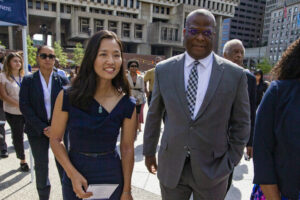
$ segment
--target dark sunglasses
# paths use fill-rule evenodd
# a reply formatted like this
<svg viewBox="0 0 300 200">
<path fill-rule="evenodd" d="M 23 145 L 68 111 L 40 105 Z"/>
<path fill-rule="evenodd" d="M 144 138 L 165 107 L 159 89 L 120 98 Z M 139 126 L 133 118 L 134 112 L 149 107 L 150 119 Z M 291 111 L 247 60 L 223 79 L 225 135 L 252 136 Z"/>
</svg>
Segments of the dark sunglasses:
<svg viewBox="0 0 300 200">
<path fill-rule="evenodd" d="M 48 57 L 48 58 L 52 60 L 56 58 L 56 56 L 52 54 L 46 55 L 48 54 L 43 53 L 38 55 L 40 56 L 39 57 L 44 60 L 45 59 Z"/>
<path fill-rule="evenodd" d="M 210 30 L 206 30 L 202 31 L 201 29 L 195 28 L 189 28 L 187 29 L 189 34 L 191 34 L 193 36 L 199 36 L 197 35 L 201 34 L 206 37 L 209 38 L 211 38 L 213 34 L 214 33 Z"/>
</svg>

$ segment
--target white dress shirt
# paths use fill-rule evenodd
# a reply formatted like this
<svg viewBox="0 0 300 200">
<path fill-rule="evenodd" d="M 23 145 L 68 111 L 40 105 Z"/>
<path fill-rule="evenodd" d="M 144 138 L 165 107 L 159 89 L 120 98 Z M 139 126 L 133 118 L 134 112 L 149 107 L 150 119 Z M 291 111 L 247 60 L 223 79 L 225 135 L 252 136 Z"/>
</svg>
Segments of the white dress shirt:
<svg viewBox="0 0 300 200">
<path fill-rule="evenodd" d="M 47 119 L 50 120 L 51 116 L 51 94 L 52 84 L 52 80 L 53 70 L 51 73 L 49 79 L 48 86 L 41 72 L 39 70 L 39 73 L 40 77 L 43 90 L 44 98 L 44 102 L 47 114 Z"/>
<path fill-rule="evenodd" d="M 197 90 L 196 103 L 193 116 L 192 119 L 195 119 L 200 108 L 203 102 L 208 86 L 211 74 L 213 61 L 213 51 L 210 55 L 205 58 L 198 60 L 201 63 L 197 66 L 198 78 L 198 85 Z M 185 52 L 184 73 L 185 91 L 187 91 L 188 82 L 190 73 L 192 68 L 194 64 L 195 59 L 194 59 L 186 52 Z"/>
</svg>

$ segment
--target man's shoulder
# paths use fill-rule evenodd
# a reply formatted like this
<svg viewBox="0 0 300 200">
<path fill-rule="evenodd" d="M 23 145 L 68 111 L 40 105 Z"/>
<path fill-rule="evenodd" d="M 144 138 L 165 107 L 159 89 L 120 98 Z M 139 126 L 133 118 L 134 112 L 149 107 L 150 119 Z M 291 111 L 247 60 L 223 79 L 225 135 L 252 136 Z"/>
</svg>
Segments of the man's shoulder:
<svg viewBox="0 0 300 200">
<path fill-rule="evenodd" d="M 156 69 L 159 70 L 166 69 L 174 66 L 175 63 L 182 59 L 184 59 L 184 54 L 182 54 L 174 56 L 162 61 L 157 64 Z"/>
</svg>

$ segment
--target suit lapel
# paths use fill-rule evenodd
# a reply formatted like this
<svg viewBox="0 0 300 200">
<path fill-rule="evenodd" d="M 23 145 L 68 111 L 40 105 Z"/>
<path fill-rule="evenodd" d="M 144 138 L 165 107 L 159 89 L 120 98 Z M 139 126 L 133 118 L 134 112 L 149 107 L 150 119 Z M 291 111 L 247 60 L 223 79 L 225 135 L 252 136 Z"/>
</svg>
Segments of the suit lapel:
<svg viewBox="0 0 300 200">
<path fill-rule="evenodd" d="M 189 119 L 191 119 L 188 107 L 188 103 L 186 97 L 185 85 L 184 78 L 184 64 L 185 58 L 184 54 L 181 54 L 178 58 L 176 63 L 174 64 L 174 68 L 175 78 L 174 80 L 175 84 L 174 84 L 176 88 L 177 94 L 180 100 L 185 113 Z M 172 69 L 173 71 L 173 68 Z"/>
<path fill-rule="evenodd" d="M 224 68 L 222 64 L 216 55 L 214 53 L 213 58 L 213 62 L 211 76 L 210 78 L 208 87 L 202 104 L 196 116 L 195 120 L 197 120 L 203 113 L 214 95 L 215 92 L 218 86 L 220 81 L 223 74 Z"/>
<path fill-rule="evenodd" d="M 47 119 L 47 114 L 45 105 L 44 100 L 44 95 L 40 74 L 38 69 L 37 73 L 36 71 L 33 76 L 34 76 L 35 84 L 34 84 L 36 88 L 37 92 L 37 95 L 36 93 L 38 100 L 39 104 L 40 102 L 41 107 L 41 111 L 45 119 Z"/>
<path fill-rule="evenodd" d="M 57 96 L 61 89 L 59 81 L 59 76 L 58 78 L 57 72 L 53 72 L 52 79 L 51 94 L 51 119 L 52 117 L 53 111 L 56 99 Z"/>
</svg>

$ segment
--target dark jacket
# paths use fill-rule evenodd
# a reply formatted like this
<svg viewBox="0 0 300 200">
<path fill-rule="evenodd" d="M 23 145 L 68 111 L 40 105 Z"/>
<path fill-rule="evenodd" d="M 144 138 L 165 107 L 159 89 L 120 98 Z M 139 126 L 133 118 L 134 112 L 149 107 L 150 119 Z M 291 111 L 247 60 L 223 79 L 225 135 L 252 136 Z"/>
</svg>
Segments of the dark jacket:
<svg viewBox="0 0 300 200">
<path fill-rule="evenodd" d="M 44 98 L 43 89 L 40 78 L 39 71 L 35 72 L 35 73 L 25 76 L 22 82 L 19 95 L 20 97 L 19 99 L 20 109 L 25 119 L 25 133 L 31 136 L 41 136 L 43 133 L 43 129 L 50 126 L 51 120 L 47 120 L 47 114 L 44 102 Z M 56 98 L 59 93 L 63 88 L 63 87 L 69 83 L 68 79 L 60 76 L 57 72 L 53 71 L 51 97 L 51 119 L 52 115 Z"/>
<path fill-rule="evenodd" d="M 272 82 L 269 88 L 264 96 L 261 104 L 259 107 L 256 119 L 253 148 L 254 148 L 254 184 L 277 184 L 281 193 L 287 198 L 298 199 L 300 188 L 300 125 L 300 80 L 282 80 Z"/>
<path fill-rule="evenodd" d="M 268 87 L 268 83 L 266 81 L 262 81 L 257 85 L 257 89 L 256 102 L 256 107 L 257 109 L 260 104 L 264 94 L 266 91 Z"/>
<path fill-rule="evenodd" d="M 253 140 L 254 127 L 256 115 L 256 79 L 254 75 L 247 71 L 246 71 L 248 86 L 248 91 L 250 106 L 250 115 L 251 125 L 250 136 L 249 140 L 247 144 L 247 146 L 252 146 Z"/>
</svg>

